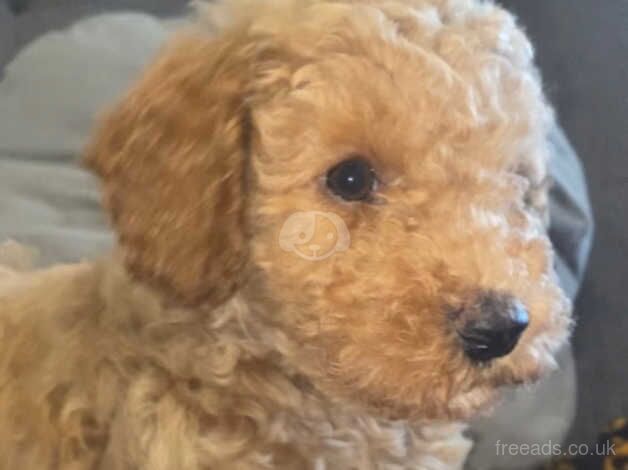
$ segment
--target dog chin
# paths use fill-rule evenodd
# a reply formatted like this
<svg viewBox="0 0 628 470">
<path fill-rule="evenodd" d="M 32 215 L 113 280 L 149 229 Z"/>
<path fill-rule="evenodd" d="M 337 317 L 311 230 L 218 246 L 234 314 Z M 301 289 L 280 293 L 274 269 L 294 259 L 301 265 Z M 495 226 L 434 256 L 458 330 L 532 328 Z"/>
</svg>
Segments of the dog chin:
<svg viewBox="0 0 628 470">
<path fill-rule="evenodd" d="M 534 385 L 559 367 L 554 357 L 555 353 L 555 349 L 546 347 L 534 347 L 530 346 L 523 352 L 512 356 L 506 359 L 503 365 L 497 365 L 491 375 L 490 381 L 496 387 L 511 386 Z"/>
<path fill-rule="evenodd" d="M 480 415 L 489 413 L 500 402 L 503 392 L 509 388 L 523 386 L 532 386 L 556 370 L 558 366 L 554 357 L 555 347 L 549 348 L 547 343 L 537 343 L 535 347 L 531 346 L 487 367 L 484 372 L 485 378 L 472 388 L 460 393 L 451 400 L 448 408 L 448 418 L 456 420 L 468 420 Z"/>
<path fill-rule="evenodd" d="M 470 390 L 460 393 L 451 399 L 447 410 L 446 417 L 451 420 L 458 420 L 467 421 L 480 415 L 490 414 L 493 408 L 499 404 L 503 394 L 507 389 L 523 385 L 532 385 L 541 379 L 550 369 L 545 370 L 541 365 L 529 370 L 525 374 L 515 373 L 509 370 L 495 373 L 486 383 L 476 386 Z"/>
</svg>

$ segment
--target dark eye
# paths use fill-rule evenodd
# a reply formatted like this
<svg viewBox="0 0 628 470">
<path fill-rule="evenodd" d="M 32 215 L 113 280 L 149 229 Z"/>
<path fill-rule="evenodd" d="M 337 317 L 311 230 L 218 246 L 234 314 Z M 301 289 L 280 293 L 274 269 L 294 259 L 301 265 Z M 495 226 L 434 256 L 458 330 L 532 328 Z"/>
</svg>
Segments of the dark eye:
<svg viewBox="0 0 628 470">
<path fill-rule="evenodd" d="M 327 186 L 333 193 L 347 201 L 364 201 L 369 199 L 375 189 L 377 180 L 374 171 L 368 162 L 362 157 L 356 156 L 347 159 L 330 169 L 327 174 Z"/>
</svg>

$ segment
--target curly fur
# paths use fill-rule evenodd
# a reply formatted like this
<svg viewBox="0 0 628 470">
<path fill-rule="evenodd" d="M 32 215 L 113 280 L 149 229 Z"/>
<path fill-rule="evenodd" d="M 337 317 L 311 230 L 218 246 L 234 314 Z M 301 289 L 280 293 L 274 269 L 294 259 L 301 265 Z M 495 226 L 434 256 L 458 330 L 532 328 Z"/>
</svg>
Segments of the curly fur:
<svg viewBox="0 0 628 470">
<path fill-rule="evenodd" d="M 547 232 L 546 132 L 553 119 L 532 63 L 532 48 L 509 14 L 491 3 L 468 0 L 283 0 L 271 2 L 240 0 L 202 6 L 201 21 L 175 37 L 135 86 L 104 119 L 86 153 L 86 162 L 102 179 L 106 205 L 120 240 L 116 253 L 101 261 L 32 272 L 0 272 L 0 468 L 127 469 L 337 469 L 460 468 L 469 449 L 462 422 L 495 402 L 503 386 L 532 382 L 553 366 L 553 352 L 568 338 L 569 304 L 556 284 Z M 452 315 L 482 290 L 504 291 L 520 299 L 530 310 L 531 322 L 515 351 L 483 368 L 465 358 L 452 325 Z M 313 263 L 281 249 L 278 239 L 283 223 L 297 211 L 331 212 L 344 220 L 351 234 L 350 249 Z M 329 195 L 323 183 L 327 169 L 354 152 L 370 159 L 381 181 L 376 204 L 347 203 Z"/>
</svg>

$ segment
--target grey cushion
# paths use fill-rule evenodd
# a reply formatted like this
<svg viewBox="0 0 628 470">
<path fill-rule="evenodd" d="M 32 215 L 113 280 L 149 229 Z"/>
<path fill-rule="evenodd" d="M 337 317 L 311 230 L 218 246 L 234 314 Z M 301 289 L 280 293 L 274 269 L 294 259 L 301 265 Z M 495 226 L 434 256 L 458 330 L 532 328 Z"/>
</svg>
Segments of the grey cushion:
<svg viewBox="0 0 628 470">
<path fill-rule="evenodd" d="M 155 52 L 168 34 L 168 28 L 161 22 L 147 15 L 130 13 L 91 17 L 64 31 L 49 33 L 26 47 L 6 69 L 0 86 L 0 239 L 11 237 L 41 250 L 41 262 L 72 261 L 101 253 L 109 247 L 112 239 L 100 207 L 97 186 L 90 176 L 79 167 L 78 160 L 97 113 L 118 96 Z"/>
<path fill-rule="evenodd" d="M 553 150 L 553 157 L 550 163 L 550 172 L 554 180 L 550 201 L 551 220 L 550 235 L 557 254 L 557 263 L 556 268 L 562 283 L 563 287 L 570 297 L 574 300 L 582 281 L 591 249 L 594 227 L 592 212 L 582 166 L 561 128 L 555 128 L 550 140 Z"/>
</svg>

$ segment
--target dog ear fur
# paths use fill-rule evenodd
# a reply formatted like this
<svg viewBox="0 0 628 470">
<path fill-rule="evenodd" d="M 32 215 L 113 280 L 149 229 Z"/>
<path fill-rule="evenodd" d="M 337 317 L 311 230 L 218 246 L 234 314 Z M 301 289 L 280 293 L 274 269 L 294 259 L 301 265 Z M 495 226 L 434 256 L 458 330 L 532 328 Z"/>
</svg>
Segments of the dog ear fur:
<svg viewBox="0 0 628 470">
<path fill-rule="evenodd" d="M 247 257 L 245 213 L 245 173 L 246 141 L 245 80 L 249 76 L 247 50 L 236 35 L 214 39 L 200 32 L 188 32 L 173 39 L 123 100 L 106 116 L 86 152 L 86 165 L 102 178 L 105 204 L 110 214 L 127 267 L 132 274 L 167 291 L 174 299 L 187 305 L 207 302 L 216 305 L 224 301 L 238 288 Z"/>
</svg>

